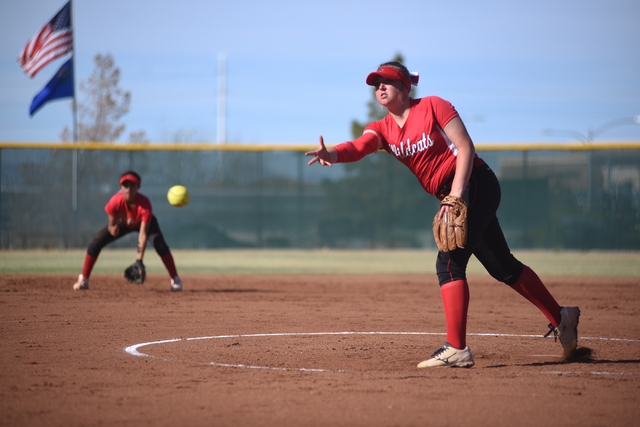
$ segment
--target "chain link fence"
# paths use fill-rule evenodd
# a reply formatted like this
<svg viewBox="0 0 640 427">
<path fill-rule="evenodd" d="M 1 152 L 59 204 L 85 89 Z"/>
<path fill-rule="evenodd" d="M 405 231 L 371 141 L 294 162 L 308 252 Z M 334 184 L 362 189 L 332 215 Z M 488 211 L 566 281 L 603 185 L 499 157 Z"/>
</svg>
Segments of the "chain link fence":
<svg viewBox="0 0 640 427">
<path fill-rule="evenodd" d="M 84 248 L 108 220 L 103 206 L 119 189 L 119 176 L 131 168 L 143 177 L 140 192 L 151 200 L 154 213 L 171 248 L 435 248 L 430 225 L 440 202 L 424 192 L 410 170 L 383 151 L 352 164 L 337 164 L 332 167 L 308 166 L 303 152 L 316 147 L 206 145 L 112 144 L 0 144 L 0 249 Z M 640 250 L 640 144 L 602 144 L 589 146 L 556 145 L 534 146 L 477 145 L 477 152 L 497 174 L 502 187 L 502 202 L 497 215 L 512 249 Z M 171 206 L 165 198 L 169 187 L 179 184 L 188 187 L 192 201 L 182 209 Z M 130 235 L 113 243 L 110 247 L 134 247 L 137 235 Z"/>
</svg>

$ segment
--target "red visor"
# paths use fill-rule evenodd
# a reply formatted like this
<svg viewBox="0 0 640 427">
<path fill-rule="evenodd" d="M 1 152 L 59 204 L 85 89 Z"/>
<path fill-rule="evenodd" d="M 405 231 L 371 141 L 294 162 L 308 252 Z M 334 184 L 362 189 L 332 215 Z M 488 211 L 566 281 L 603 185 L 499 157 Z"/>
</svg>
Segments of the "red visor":
<svg viewBox="0 0 640 427">
<path fill-rule="evenodd" d="M 379 68 L 376 72 L 371 73 L 367 76 L 366 83 L 369 85 L 374 86 L 377 78 L 382 77 L 391 80 L 398 80 L 402 81 L 406 88 L 409 90 L 411 89 L 411 84 L 416 85 L 418 84 L 419 77 L 416 73 L 412 73 L 410 82 L 401 71 L 394 67 L 388 66 L 384 66 Z"/>
<path fill-rule="evenodd" d="M 127 174 L 123 176 L 122 176 L 120 180 L 120 184 L 122 184 L 126 181 L 130 181 L 140 185 L 140 179 L 134 175 L 132 174 Z"/>
</svg>

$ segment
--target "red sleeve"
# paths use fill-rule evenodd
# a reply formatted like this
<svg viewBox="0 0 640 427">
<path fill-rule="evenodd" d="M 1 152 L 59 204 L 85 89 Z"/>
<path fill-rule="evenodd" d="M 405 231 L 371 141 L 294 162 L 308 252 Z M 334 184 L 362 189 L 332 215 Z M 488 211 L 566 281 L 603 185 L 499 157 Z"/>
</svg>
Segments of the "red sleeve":
<svg viewBox="0 0 640 427">
<path fill-rule="evenodd" d="M 371 132 L 367 132 L 353 141 L 345 142 L 334 147 L 338 155 L 338 158 L 337 162 L 355 162 L 367 155 L 376 152 L 378 149 L 378 139 L 377 135 Z"/>
<path fill-rule="evenodd" d="M 107 214 L 112 216 L 117 217 L 120 210 L 121 204 L 123 200 L 123 193 L 119 192 L 114 195 L 109 201 L 105 207 Z"/>
<path fill-rule="evenodd" d="M 440 125 L 443 130 L 450 120 L 459 115 L 457 111 L 453 105 L 449 102 L 439 97 L 435 96 L 428 97 L 431 101 L 432 109 L 437 121 Z"/>
</svg>

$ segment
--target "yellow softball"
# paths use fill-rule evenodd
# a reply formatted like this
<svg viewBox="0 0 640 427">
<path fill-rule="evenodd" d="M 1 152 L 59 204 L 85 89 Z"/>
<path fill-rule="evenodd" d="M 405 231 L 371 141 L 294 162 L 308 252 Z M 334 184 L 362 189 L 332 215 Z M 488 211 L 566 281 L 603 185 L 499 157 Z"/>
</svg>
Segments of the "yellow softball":
<svg viewBox="0 0 640 427">
<path fill-rule="evenodd" d="M 189 201 L 190 197 L 187 188 L 181 185 L 177 185 L 170 188 L 167 195 L 168 200 L 170 204 L 177 207 L 181 207 L 186 205 Z"/>
</svg>

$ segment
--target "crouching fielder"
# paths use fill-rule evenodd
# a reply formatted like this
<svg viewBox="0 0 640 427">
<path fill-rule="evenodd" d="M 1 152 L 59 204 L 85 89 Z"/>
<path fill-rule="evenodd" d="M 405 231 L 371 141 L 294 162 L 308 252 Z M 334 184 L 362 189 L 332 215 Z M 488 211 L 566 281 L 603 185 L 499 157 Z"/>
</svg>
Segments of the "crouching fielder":
<svg viewBox="0 0 640 427">
<path fill-rule="evenodd" d="M 131 282 L 138 283 L 143 283 L 146 275 L 143 260 L 147 239 L 150 240 L 165 266 L 171 278 L 171 291 L 182 291 L 182 283 L 178 275 L 171 252 L 165 241 L 156 218 L 152 213 L 152 206 L 148 198 L 138 192 L 141 182 L 140 176 L 135 171 L 128 171 L 123 174 L 120 179 L 121 190 L 112 197 L 105 207 L 108 217 L 108 224 L 93 238 L 88 247 L 83 270 L 73 288 L 75 290 L 86 290 L 89 286 L 89 279 L 94 265 L 101 251 L 105 246 L 123 236 L 135 231 L 139 233 L 136 262 L 125 271 L 125 278 Z"/>
<path fill-rule="evenodd" d="M 428 359 L 418 364 L 418 368 L 443 366 L 458 367 L 470 367 L 474 365 L 472 354 L 466 342 L 467 313 L 469 302 L 469 290 L 466 274 L 467 265 L 471 255 L 475 256 L 495 279 L 508 285 L 538 308 L 550 322 L 548 335 L 553 332 L 561 341 L 566 359 L 572 356 L 577 344 L 577 328 L 580 312 L 579 307 L 561 307 L 547 289 L 535 272 L 514 257 L 505 239 L 496 215 L 501 195 L 498 180 L 490 168 L 475 152 L 474 145 L 458 113 L 450 103 L 436 96 L 414 99 L 410 97 L 411 84 L 418 84 L 417 75 L 411 75 L 400 62 L 383 63 L 377 70 L 367 76 L 366 83 L 375 87 L 376 100 L 390 112 L 384 119 L 369 124 L 358 139 L 327 149 L 321 135 L 319 149 L 305 153 L 313 157 L 308 163 L 330 166 L 337 162 L 354 162 L 371 153 L 383 149 L 407 166 L 417 177 L 425 191 L 443 201 L 434 220 L 434 232 L 439 249 L 436 267 L 444 307 L 447 330 L 446 343 Z"/>
</svg>

